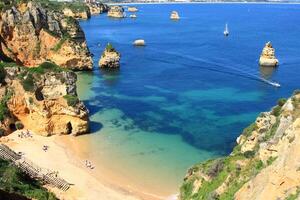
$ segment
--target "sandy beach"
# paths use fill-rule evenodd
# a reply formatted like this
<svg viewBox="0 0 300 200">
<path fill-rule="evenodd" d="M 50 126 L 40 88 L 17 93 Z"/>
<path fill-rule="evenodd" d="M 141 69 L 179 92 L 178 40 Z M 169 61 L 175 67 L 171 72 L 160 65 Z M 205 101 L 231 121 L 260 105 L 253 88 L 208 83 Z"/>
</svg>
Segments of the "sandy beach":
<svg viewBox="0 0 300 200">
<path fill-rule="evenodd" d="M 57 189 L 48 187 L 47 188 L 56 194 L 59 199 L 68 200 L 97 200 L 101 199 L 106 200 L 122 200 L 155 199 L 146 195 L 136 194 L 123 188 L 117 186 L 114 186 L 110 183 L 98 179 L 96 174 L 97 166 L 93 169 L 87 168 L 85 165 L 85 161 L 81 156 L 85 155 L 79 152 L 84 152 L 84 148 L 75 143 L 76 137 L 68 136 L 59 136 L 45 137 L 37 135 L 33 133 L 33 137 L 21 138 L 17 136 L 21 131 L 17 131 L 2 139 L 1 142 L 7 145 L 16 152 L 22 152 L 26 158 L 43 168 L 59 172 L 58 175 L 73 185 L 67 192 L 63 192 Z M 43 151 L 44 144 L 50 147 L 47 151 Z"/>
</svg>

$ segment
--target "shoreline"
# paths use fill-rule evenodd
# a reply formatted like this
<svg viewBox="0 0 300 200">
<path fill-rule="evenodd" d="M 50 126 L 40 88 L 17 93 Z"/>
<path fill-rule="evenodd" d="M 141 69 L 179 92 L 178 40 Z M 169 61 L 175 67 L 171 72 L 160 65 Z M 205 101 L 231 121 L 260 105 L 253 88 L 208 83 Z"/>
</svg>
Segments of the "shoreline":
<svg viewBox="0 0 300 200">
<path fill-rule="evenodd" d="M 59 136 L 55 135 L 50 137 L 44 137 L 33 133 L 33 138 L 19 138 L 17 134 L 21 131 L 15 131 L 15 132 L 1 139 L 0 142 L 5 144 L 15 151 L 24 153 L 24 157 L 43 168 L 59 172 L 59 176 L 65 179 L 65 180 L 73 185 L 70 189 L 64 192 L 56 188 L 45 186 L 48 190 L 54 193 L 59 199 L 66 200 L 83 200 L 87 199 L 92 200 L 98 200 L 99 196 L 107 200 L 157 200 L 163 198 L 156 198 L 152 195 L 147 195 L 142 193 L 138 193 L 137 190 L 126 188 L 114 181 L 114 178 L 107 180 L 100 178 L 99 173 L 96 165 L 94 169 L 89 169 L 84 166 L 84 161 L 83 157 L 85 152 L 85 147 L 74 141 L 77 137 L 65 136 Z M 45 153 L 42 149 L 43 145 L 49 146 L 49 150 Z"/>
<path fill-rule="evenodd" d="M 131 5 L 148 5 L 146 4 L 153 5 L 160 5 L 185 4 L 187 5 L 192 4 L 257 4 L 274 5 L 299 5 L 300 3 L 296 2 L 246 2 L 241 1 L 237 2 L 148 2 L 150 3 L 145 2 L 141 2 L 121 3 L 107 3 L 107 5 L 124 5 L 122 6 Z"/>
</svg>

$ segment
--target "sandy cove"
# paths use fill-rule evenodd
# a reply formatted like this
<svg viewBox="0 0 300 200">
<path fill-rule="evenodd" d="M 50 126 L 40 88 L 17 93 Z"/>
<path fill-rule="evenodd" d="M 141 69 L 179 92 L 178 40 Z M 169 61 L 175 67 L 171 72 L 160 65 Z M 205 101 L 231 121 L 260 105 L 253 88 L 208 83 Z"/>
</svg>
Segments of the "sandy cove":
<svg viewBox="0 0 300 200">
<path fill-rule="evenodd" d="M 90 169 L 85 166 L 85 160 L 83 159 L 77 154 L 82 147 L 71 141 L 77 137 L 65 136 L 59 136 L 43 137 L 32 133 L 33 137 L 23 138 L 18 137 L 19 131 L 17 131 L 2 139 L 1 143 L 4 143 L 17 152 L 22 152 L 26 158 L 41 167 L 44 168 L 59 172 L 59 176 L 74 185 L 66 192 L 63 192 L 55 188 L 47 188 L 56 194 L 59 199 L 66 200 L 128 200 L 152 199 L 154 198 L 138 197 L 138 195 L 120 188 L 115 187 L 110 184 L 95 178 L 96 174 L 96 169 Z M 47 152 L 43 151 L 43 145 L 49 146 Z M 71 150 L 76 148 L 75 153 Z"/>
</svg>

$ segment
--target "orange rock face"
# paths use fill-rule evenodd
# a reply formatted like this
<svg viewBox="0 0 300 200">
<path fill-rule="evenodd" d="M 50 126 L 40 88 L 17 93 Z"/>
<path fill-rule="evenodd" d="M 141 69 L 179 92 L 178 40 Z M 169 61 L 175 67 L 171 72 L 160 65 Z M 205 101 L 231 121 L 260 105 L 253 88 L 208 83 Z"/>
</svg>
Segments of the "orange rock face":
<svg viewBox="0 0 300 200">
<path fill-rule="evenodd" d="M 5 85 L 2 86 L 1 89 L 5 88 L 13 91 L 13 95 L 9 99 L 7 103 L 9 114 L 6 118 L 11 120 L 0 122 L 0 127 L 8 132 L 13 131 L 14 126 L 16 121 L 20 121 L 24 126 L 25 128 L 33 131 L 41 135 L 46 136 L 57 134 L 67 134 L 78 135 L 86 133 L 89 131 L 89 127 L 88 110 L 81 101 L 77 98 L 76 89 L 76 74 L 70 71 L 56 72 L 48 71 L 42 74 L 33 74 L 33 84 L 30 90 L 26 89 L 24 81 L 28 75 L 26 69 L 22 67 L 5 67 L 6 72 Z M 70 104 L 69 99 L 74 99 Z M 20 78 L 24 74 L 26 76 Z"/>
<path fill-rule="evenodd" d="M 75 70 L 91 70 L 93 65 L 92 59 L 85 40 L 85 36 L 78 23 L 76 20 L 66 17 L 61 13 L 53 11 L 49 11 L 45 9 L 38 3 L 29 2 L 28 4 L 23 4 L 18 8 L 13 7 L 5 11 L 0 14 L 0 52 L 6 57 L 11 59 L 20 64 L 30 67 L 34 67 L 48 60 L 49 60 L 63 67 Z"/>
</svg>

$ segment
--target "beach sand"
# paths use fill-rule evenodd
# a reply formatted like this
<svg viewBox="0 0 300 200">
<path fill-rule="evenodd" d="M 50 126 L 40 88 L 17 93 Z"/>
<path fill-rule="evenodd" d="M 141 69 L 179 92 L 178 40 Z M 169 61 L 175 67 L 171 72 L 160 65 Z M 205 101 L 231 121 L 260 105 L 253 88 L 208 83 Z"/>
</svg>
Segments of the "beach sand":
<svg viewBox="0 0 300 200">
<path fill-rule="evenodd" d="M 51 188 L 47 187 L 48 189 L 56 194 L 58 198 L 66 200 L 117 200 L 160 199 L 158 198 L 153 198 L 146 195 L 138 194 L 118 186 L 118 183 L 109 183 L 98 178 L 97 173 L 102 173 L 97 171 L 97 165 L 94 169 L 90 169 L 85 166 L 85 159 L 83 158 L 85 150 L 84 145 L 80 145 L 74 141 L 77 137 L 67 136 L 57 136 L 45 137 L 34 134 L 32 138 L 18 138 L 19 130 L 2 139 L 2 142 L 9 146 L 12 149 L 17 152 L 23 152 L 25 157 L 42 168 L 44 168 L 59 172 L 59 176 L 63 178 L 70 183 L 74 184 L 67 192 L 63 192 L 55 188 Z M 44 144 L 50 147 L 46 152 L 42 149 Z"/>
</svg>

